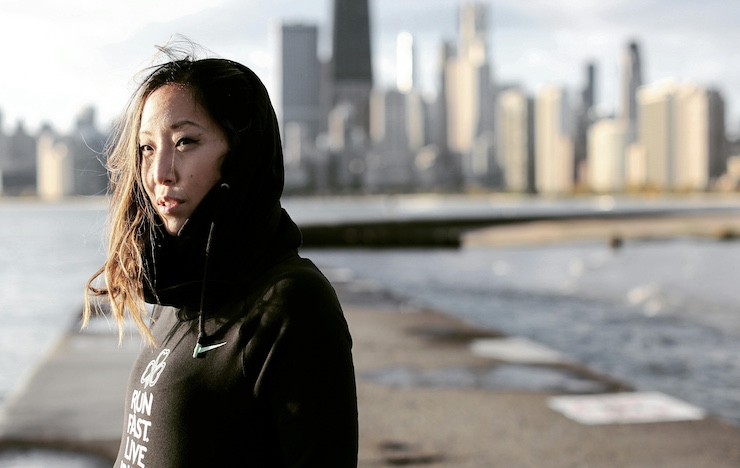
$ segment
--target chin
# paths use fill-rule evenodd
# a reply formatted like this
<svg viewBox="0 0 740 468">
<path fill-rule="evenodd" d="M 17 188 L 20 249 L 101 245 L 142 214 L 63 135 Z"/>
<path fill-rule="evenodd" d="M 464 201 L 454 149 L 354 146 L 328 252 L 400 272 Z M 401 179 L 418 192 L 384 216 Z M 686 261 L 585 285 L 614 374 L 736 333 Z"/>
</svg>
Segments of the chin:
<svg viewBox="0 0 740 468">
<path fill-rule="evenodd" d="M 184 224 L 185 223 L 178 220 L 176 221 L 171 221 L 165 220 L 164 225 L 165 229 L 167 233 L 173 236 L 177 236 L 177 235 Z"/>
</svg>

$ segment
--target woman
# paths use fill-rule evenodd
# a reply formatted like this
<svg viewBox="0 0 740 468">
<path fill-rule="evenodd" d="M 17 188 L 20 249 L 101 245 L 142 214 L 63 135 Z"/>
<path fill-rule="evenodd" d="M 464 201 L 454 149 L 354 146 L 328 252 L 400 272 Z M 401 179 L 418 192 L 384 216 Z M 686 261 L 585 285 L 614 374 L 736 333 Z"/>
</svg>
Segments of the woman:
<svg viewBox="0 0 740 468">
<path fill-rule="evenodd" d="M 105 296 L 122 333 L 126 309 L 148 343 L 133 367 L 128 388 L 122 441 L 115 467 L 349 467 L 357 464 L 357 405 L 350 335 L 334 290 L 312 262 L 297 255 L 302 235 L 280 205 L 284 177 L 281 143 L 274 111 L 264 86 L 249 68 L 225 59 L 173 59 L 151 71 L 132 98 L 109 154 L 112 192 L 106 263 L 87 285 L 90 295 Z M 92 283 L 102 275 L 106 285 L 97 289 Z M 154 304 L 150 318 L 143 302 Z M 85 313 L 86 321 L 92 313 L 89 305 Z"/>
</svg>

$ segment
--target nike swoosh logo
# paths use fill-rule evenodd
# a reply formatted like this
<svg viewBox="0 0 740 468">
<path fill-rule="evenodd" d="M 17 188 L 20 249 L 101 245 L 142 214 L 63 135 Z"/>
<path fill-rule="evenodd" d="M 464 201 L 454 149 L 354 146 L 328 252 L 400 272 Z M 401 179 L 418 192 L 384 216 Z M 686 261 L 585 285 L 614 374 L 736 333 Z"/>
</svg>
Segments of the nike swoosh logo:
<svg viewBox="0 0 740 468">
<path fill-rule="evenodd" d="M 197 343 L 194 349 L 193 356 L 193 358 L 197 358 L 201 354 L 206 352 L 220 347 L 228 343 L 226 342 L 221 342 L 223 343 L 212 344 L 214 345 L 203 346 L 199 343 Z"/>
</svg>

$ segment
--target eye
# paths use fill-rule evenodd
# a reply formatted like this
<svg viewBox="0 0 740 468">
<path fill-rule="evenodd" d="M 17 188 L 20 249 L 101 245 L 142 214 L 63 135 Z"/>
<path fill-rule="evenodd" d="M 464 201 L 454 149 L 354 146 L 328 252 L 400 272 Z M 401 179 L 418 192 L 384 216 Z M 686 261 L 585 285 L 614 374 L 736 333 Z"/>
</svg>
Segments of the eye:
<svg viewBox="0 0 740 468">
<path fill-rule="evenodd" d="M 183 137 L 177 141 L 177 148 L 181 148 L 197 143 L 197 140 L 189 137 Z"/>
<path fill-rule="evenodd" d="M 146 157 L 152 154 L 153 153 L 153 149 L 150 145 L 144 144 L 139 146 L 139 153 L 141 157 Z"/>
</svg>

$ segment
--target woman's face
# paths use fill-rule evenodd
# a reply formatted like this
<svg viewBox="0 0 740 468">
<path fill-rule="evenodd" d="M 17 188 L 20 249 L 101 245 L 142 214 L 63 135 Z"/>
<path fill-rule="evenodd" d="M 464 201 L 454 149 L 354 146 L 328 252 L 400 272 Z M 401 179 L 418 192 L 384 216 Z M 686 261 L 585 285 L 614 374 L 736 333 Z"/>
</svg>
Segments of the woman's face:
<svg viewBox="0 0 740 468">
<path fill-rule="evenodd" d="M 148 197 L 163 221 L 166 231 L 172 235 L 176 235 L 204 197 L 219 180 L 222 161 L 229 147 L 223 131 L 195 101 L 190 90 L 180 85 L 168 84 L 155 90 L 146 100 L 143 107 L 138 138 L 141 157 L 141 174 Z"/>
</svg>

